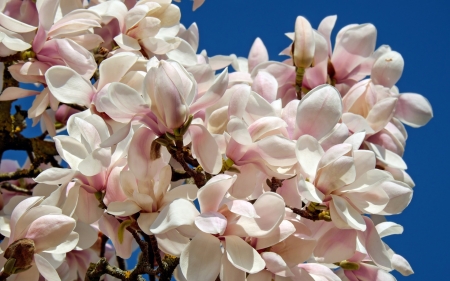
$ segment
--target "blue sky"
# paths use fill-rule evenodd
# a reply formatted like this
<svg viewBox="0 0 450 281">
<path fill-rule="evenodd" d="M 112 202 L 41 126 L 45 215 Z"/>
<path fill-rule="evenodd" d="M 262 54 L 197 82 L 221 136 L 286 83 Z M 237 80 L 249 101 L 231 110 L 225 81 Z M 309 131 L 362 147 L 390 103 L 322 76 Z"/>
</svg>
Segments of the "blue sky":
<svg viewBox="0 0 450 281">
<path fill-rule="evenodd" d="M 271 60 L 283 60 L 278 54 L 291 42 L 283 33 L 293 31 L 295 19 L 299 15 L 306 17 L 316 29 L 322 19 L 329 15 L 339 15 L 332 38 L 345 25 L 355 23 L 373 23 L 378 31 L 377 46 L 388 44 L 392 49 L 401 53 L 405 61 L 405 69 L 401 78 L 397 85 L 401 92 L 411 92 L 423 94 L 433 106 L 434 117 L 427 126 L 417 129 L 407 127 L 408 137 L 404 159 L 408 165 L 408 172 L 415 181 L 414 195 L 411 205 L 400 215 L 392 216 L 390 220 L 403 225 L 405 230 L 402 235 L 388 237 L 385 241 L 398 253 L 404 256 L 410 263 L 415 271 L 414 275 L 407 277 L 395 274 L 398 280 L 417 281 L 432 277 L 436 280 L 446 280 L 447 264 L 448 257 L 443 254 L 450 249 L 447 237 L 448 228 L 447 200 L 450 196 L 450 184 L 446 177 L 450 172 L 449 164 L 450 150 L 446 142 L 450 135 L 449 130 L 450 110 L 446 108 L 450 105 L 450 93 L 445 86 L 450 80 L 450 63 L 448 47 L 450 40 L 450 2 L 442 0 L 424 1 L 411 0 L 379 1 L 336 1 L 317 0 L 313 1 L 295 0 L 208 0 L 196 12 L 192 12 L 192 1 L 183 0 L 179 5 L 182 11 L 182 23 L 187 26 L 196 21 L 200 31 L 200 45 L 199 50 L 206 49 L 209 55 L 226 54 L 234 53 L 239 56 L 247 56 L 254 39 L 259 36 L 266 45 Z M 18 153 L 10 152 L 5 155 L 14 158 Z M 28 100 L 23 107 L 28 108 L 30 104 Z M 35 130 L 31 135 L 39 135 Z"/>
</svg>

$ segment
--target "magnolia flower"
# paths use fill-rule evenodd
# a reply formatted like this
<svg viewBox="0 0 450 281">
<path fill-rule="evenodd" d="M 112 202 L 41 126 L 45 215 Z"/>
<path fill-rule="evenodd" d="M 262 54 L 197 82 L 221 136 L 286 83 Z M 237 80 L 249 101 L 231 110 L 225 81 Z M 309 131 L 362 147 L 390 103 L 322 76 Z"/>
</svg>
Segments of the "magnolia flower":
<svg viewBox="0 0 450 281">
<path fill-rule="evenodd" d="M 48 280 L 60 280 L 59 276 L 52 264 L 47 259 L 47 254 L 64 254 L 76 247 L 79 237 L 79 235 L 73 231 L 76 225 L 75 220 L 67 216 L 63 215 L 61 209 L 52 206 L 44 205 L 39 205 L 43 199 L 42 197 L 31 197 L 18 204 L 12 213 L 10 222 L 11 232 L 9 238 L 8 248 L 4 251 L 7 259 L 5 266 L 12 270 L 10 273 L 18 272 L 16 278 L 23 280 L 37 280 L 40 273 Z M 23 269 L 28 269 L 22 273 Z"/>
</svg>

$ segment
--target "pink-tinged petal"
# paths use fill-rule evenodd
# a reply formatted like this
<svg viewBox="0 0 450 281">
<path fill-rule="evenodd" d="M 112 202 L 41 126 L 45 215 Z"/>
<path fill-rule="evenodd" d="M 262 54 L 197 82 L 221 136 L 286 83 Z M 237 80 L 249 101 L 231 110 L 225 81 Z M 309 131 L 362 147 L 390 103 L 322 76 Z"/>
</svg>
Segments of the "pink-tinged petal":
<svg viewBox="0 0 450 281">
<path fill-rule="evenodd" d="M 419 94 L 409 93 L 404 93 L 399 95 L 394 117 L 399 119 L 403 123 L 415 128 L 423 126 L 428 123 L 433 116 L 433 111 L 431 106 L 429 102 L 426 98 Z"/>
<path fill-rule="evenodd" d="M 54 43 L 57 47 L 58 52 L 62 59 L 66 64 L 69 67 L 81 75 L 84 79 L 89 80 L 97 69 L 97 65 L 93 56 L 90 52 L 73 41 L 69 39 L 53 39 Z"/>
<path fill-rule="evenodd" d="M 355 151 L 359 149 L 364 140 L 366 135 L 365 132 L 359 132 L 355 133 L 346 139 L 344 142 L 345 143 L 351 144 L 353 148 Z"/>
<path fill-rule="evenodd" d="M 77 170 L 78 166 L 88 155 L 86 148 L 79 141 L 72 137 L 63 135 L 54 137 L 55 145 L 57 150 L 59 154 L 69 165 L 72 169 Z"/>
<path fill-rule="evenodd" d="M 397 98 L 391 97 L 393 98 L 386 98 L 376 103 L 374 107 L 370 111 L 366 118 L 367 121 L 375 132 L 377 132 L 384 128 L 393 117 L 397 101 Z"/>
<path fill-rule="evenodd" d="M 257 182 L 257 178 L 255 176 L 259 171 L 255 165 L 251 164 L 239 166 L 240 173 L 232 173 L 227 171 L 226 174 L 232 175 L 236 174 L 237 178 L 236 180 L 229 190 L 228 189 L 229 194 L 238 199 L 244 199 L 252 194 L 256 186 Z"/>
<path fill-rule="evenodd" d="M 281 256 L 276 253 L 272 252 L 264 252 L 260 254 L 266 264 L 266 268 L 271 272 L 277 275 L 285 277 L 294 276 L 294 275 L 289 268 L 286 263 Z"/>
<path fill-rule="evenodd" d="M 220 280 L 223 281 L 242 281 L 246 280 L 246 275 L 245 271 L 243 271 L 235 267 L 229 260 L 227 256 L 228 255 L 222 255 L 222 263 L 220 273 Z"/>
<path fill-rule="evenodd" d="M 196 199 L 197 197 L 198 187 L 194 184 L 182 184 L 184 185 L 177 186 L 177 187 L 170 190 L 165 194 L 160 204 L 163 206 L 170 203 L 174 200 L 180 198 L 186 199 L 192 201 Z"/>
<path fill-rule="evenodd" d="M 282 111 L 281 116 L 282 119 L 286 122 L 287 126 L 287 130 L 290 137 L 292 140 L 294 137 L 294 131 L 296 127 L 296 114 L 298 106 L 298 104 L 301 102 L 297 99 L 288 102 Z"/>
<path fill-rule="evenodd" d="M 255 78 L 253 79 L 252 90 L 261 95 L 264 99 L 270 103 L 272 102 L 276 99 L 277 95 L 278 87 L 278 83 L 277 81 L 271 74 L 264 71 L 259 71 Z"/>
<path fill-rule="evenodd" d="M 195 220 L 195 225 L 203 232 L 215 235 L 217 234 L 222 235 L 224 232 L 226 228 L 227 224 L 227 220 L 221 213 L 213 212 L 209 212 L 207 213 L 203 213 L 196 217 Z"/>
<path fill-rule="evenodd" d="M 302 16 L 298 16 L 295 23 L 295 27 L 294 40 L 292 52 L 293 57 L 294 65 L 299 68 L 306 68 L 310 67 L 313 61 L 315 48 L 314 32 L 308 20 Z"/>
<path fill-rule="evenodd" d="M 345 192 L 349 191 L 358 192 L 364 192 L 373 188 L 373 186 L 377 185 L 385 181 L 392 179 L 392 176 L 387 172 L 382 170 L 376 169 L 373 167 L 367 171 L 363 174 L 358 177 L 354 182 L 339 189 L 339 192 Z"/>
<path fill-rule="evenodd" d="M 39 183 L 54 184 L 63 184 L 68 182 L 73 178 L 76 173 L 76 170 L 69 169 L 55 168 L 49 168 L 38 175 L 34 180 Z"/>
<path fill-rule="evenodd" d="M 228 85 L 228 68 L 225 68 L 222 72 L 214 81 L 214 82 L 204 95 L 203 95 L 190 106 L 190 113 L 193 114 L 212 105 L 218 101 L 222 97 L 226 90 Z"/>
<path fill-rule="evenodd" d="M 375 62 L 372 67 L 371 78 L 372 82 L 377 85 L 381 85 L 388 88 L 392 88 L 397 82 L 400 78 L 402 74 L 404 66 L 404 61 L 400 53 L 393 51 L 391 51 L 384 54 L 378 58 Z"/>
<path fill-rule="evenodd" d="M 237 117 L 233 116 L 232 115 L 227 125 L 227 130 L 230 135 L 233 139 L 234 140 L 240 144 L 245 145 L 249 145 L 253 143 L 251 136 L 245 123 L 243 120 Z"/>
<path fill-rule="evenodd" d="M 386 181 L 380 186 L 386 193 L 389 199 L 389 200 L 386 206 L 380 214 L 388 215 L 393 214 L 399 214 L 408 206 L 412 199 L 413 191 L 407 184 L 399 181 Z"/>
<path fill-rule="evenodd" d="M 165 54 L 170 51 L 175 49 L 180 45 L 181 41 L 181 39 L 177 37 L 165 37 L 164 39 L 155 37 L 149 37 L 142 40 L 141 41 L 141 45 L 143 45 L 145 49 L 156 54 L 161 55 Z"/>
<path fill-rule="evenodd" d="M 180 38 L 180 42 L 179 47 L 166 53 L 166 56 L 170 59 L 178 62 L 184 66 L 192 66 L 197 64 L 197 56 L 195 51 L 190 44 L 183 39 Z"/>
<path fill-rule="evenodd" d="M 24 238 L 32 222 L 41 217 L 50 214 L 61 214 L 61 210 L 57 207 L 53 206 L 39 205 L 32 208 L 33 211 L 28 211 L 21 217 L 17 221 L 11 234 L 10 243 L 21 238 Z"/>
<path fill-rule="evenodd" d="M 72 103 L 88 107 L 90 107 L 91 100 L 95 92 L 95 88 L 91 84 L 91 83 L 84 78 L 74 70 L 68 67 L 62 66 L 54 66 L 48 70 L 45 75 L 48 87 L 55 98 L 64 103 Z"/>
<path fill-rule="evenodd" d="M 79 164 L 78 169 L 83 175 L 88 176 L 94 176 L 98 174 L 103 170 L 109 167 L 110 161 L 111 151 L 110 153 L 110 148 L 97 148 L 90 154 Z"/>
<path fill-rule="evenodd" d="M 303 173 L 311 180 L 315 177 L 316 171 L 321 158 L 324 152 L 321 146 L 315 138 L 309 135 L 302 135 L 297 141 L 295 149 L 296 156 L 301 168 Z"/>
<path fill-rule="evenodd" d="M 310 258 L 316 246 L 317 241 L 308 237 L 301 238 L 301 237 L 294 234 L 289 237 L 283 241 L 272 246 L 271 251 L 275 252 L 280 255 L 290 268 L 291 267 L 304 262 L 309 258 Z"/>
<path fill-rule="evenodd" d="M 193 238 L 189 244 L 181 254 L 180 259 L 180 267 L 183 274 L 187 280 L 214 280 L 219 275 L 220 269 L 222 252 L 219 239 L 209 234 L 198 232 L 198 234 Z"/>
<path fill-rule="evenodd" d="M 355 181 L 356 177 L 356 171 L 354 163 L 352 157 L 345 156 L 341 156 L 327 165 L 319 169 L 317 173 L 316 178 L 314 182 L 316 187 L 324 194 L 327 195 L 336 190 Z"/>
<path fill-rule="evenodd" d="M 414 274 L 414 272 L 408 261 L 403 257 L 397 254 L 394 254 L 392 257 L 391 261 L 393 268 L 399 272 L 404 276 L 408 276 L 412 274 Z"/>
<path fill-rule="evenodd" d="M 134 38 L 129 36 L 125 34 L 120 34 L 115 37 L 114 38 L 114 42 L 116 42 L 119 47 L 126 51 L 138 51 L 141 49 L 141 45 L 139 45 L 139 41 Z"/>
<path fill-rule="evenodd" d="M 225 236 L 226 243 L 225 248 L 226 253 L 229 260 L 235 267 L 249 273 L 256 273 L 264 269 L 265 265 L 265 261 L 261 257 L 259 253 L 241 238 L 233 235 Z"/>
<path fill-rule="evenodd" d="M 25 236 L 25 237 L 33 240 L 35 244 L 35 252 L 38 253 L 57 246 L 65 241 L 76 226 L 76 221 L 72 218 L 62 215 L 45 215 L 38 218 L 32 222 Z M 72 246 L 76 247 L 76 243 Z"/>
<path fill-rule="evenodd" d="M 8 16 L 3 13 L 0 13 L 0 25 L 3 27 L 7 28 L 7 29 L 17 33 L 25 33 L 30 32 L 34 30 L 36 30 L 37 27 L 30 25 L 24 23 Z"/>
<path fill-rule="evenodd" d="M 80 236 L 79 234 L 73 231 L 66 237 L 66 240 L 54 248 L 48 249 L 45 252 L 49 254 L 56 254 L 63 255 L 73 250 L 76 250 Z M 99 233 L 95 232 L 96 238 L 98 238 L 98 234 Z M 91 243 L 93 244 L 96 240 L 96 239 Z"/>
<path fill-rule="evenodd" d="M 358 178 L 365 173 L 370 170 L 375 169 L 376 164 L 376 160 L 375 155 L 372 151 L 366 150 L 357 150 L 353 152 L 353 157 L 356 170 L 356 178 Z"/>
<path fill-rule="evenodd" d="M 246 107 L 250 96 L 251 90 L 250 86 L 243 84 L 237 84 L 239 85 L 235 85 L 229 89 L 231 98 L 230 99 L 228 109 L 228 115 L 231 119 L 232 116 L 237 116 L 235 117 L 242 118 L 244 115 L 245 107 Z"/>
<path fill-rule="evenodd" d="M 397 279 L 389 273 L 375 266 L 368 264 L 364 263 L 360 263 L 360 267 L 357 271 L 353 271 L 354 274 L 357 278 L 357 280 L 365 280 L 384 281 L 396 281 Z"/>
<path fill-rule="evenodd" d="M 87 192 L 84 188 L 80 188 L 78 202 L 76 208 L 75 213 L 79 220 L 89 224 L 96 222 L 103 214 L 103 209 L 98 207 L 99 203 L 94 194 Z"/>
<path fill-rule="evenodd" d="M 324 151 L 328 150 L 330 148 L 335 145 L 342 143 L 348 138 L 350 134 L 347 125 L 343 123 L 338 123 L 331 132 L 319 140 L 319 142 L 321 145 Z"/>
<path fill-rule="evenodd" d="M 28 90 L 16 87 L 9 87 L 5 89 L 4 90 L 0 96 L 0 101 L 5 101 L 17 99 L 35 95 L 38 95 L 39 93 L 38 91 Z"/>
<path fill-rule="evenodd" d="M 247 124 L 250 124 L 263 117 L 270 116 L 276 116 L 275 111 L 271 104 L 258 94 L 252 91 L 251 92 L 248 101 L 245 108 L 244 119 Z"/>
<path fill-rule="evenodd" d="M 108 94 L 110 98 L 112 103 L 122 112 L 131 117 L 135 115 L 135 114 L 144 113 L 148 111 L 148 107 L 146 103 L 142 97 L 137 91 L 125 84 L 116 82 L 114 82 L 109 85 L 108 90 Z"/>
<path fill-rule="evenodd" d="M 371 24 L 364 24 L 360 25 L 353 25 L 341 30 L 336 39 L 336 43 L 331 60 L 336 71 L 335 78 L 339 80 L 345 79 L 352 71 L 374 52 L 376 41 L 377 32 L 375 27 Z"/>
<path fill-rule="evenodd" d="M 363 116 L 357 114 L 349 113 L 351 112 L 347 112 L 342 115 L 342 121 L 348 128 L 351 132 L 359 132 L 363 131 L 368 135 L 375 133 L 375 132 L 367 121 Z"/>
<path fill-rule="evenodd" d="M 363 192 L 349 192 L 345 194 L 345 197 L 358 209 L 363 213 L 376 214 L 380 213 L 386 206 L 389 201 L 389 198 L 387 194 L 381 187 L 387 183 L 381 183 L 381 185 L 375 185 L 371 188 L 367 189 Z"/>
<path fill-rule="evenodd" d="M 297 177 L 292 178 L 284 180 L 281 187 L 277 188 L 276 192 L 283 197 L 285 203 L 291 207 L 300 208 L 302 207 L 302 199 L 301 194 L 299 189 L 299 185 L 297 181 Z"/>
<path fill-rule="evenodd" d="M 365 246 L 368 254 L 374 263 L 380 268 L 384 270 L 390 271 L 392 269 L 392 265 L 390 260 L 390 256 L 383 243 L 371 219 L 364 216 L 364 220 L 367 227 L 364 233 L 359 233 L 358 235 L 362 242 Z"/>
<path fill-rule="evenodd" d="M 294 281 L 306 281 L 306 279 L 297 279 L 300 277 L 298 274 L 305 270 L 312 280 L 317 281 L 341 281 L 341 279 L 329 268 L 324 265 L 320 264 L 312 263 L 302 263 L 304 264 L 300 264 L 295 268 L 291 268 L 292 272 L 296 275 L 291 279 Z"/>
<path fill-rule="evenodd" d="M 277 135 L 272 135 L 261 140 L 256 143 L 259 155 L 270 165 L 284 167 L 293 165 L 297 163 L 297 159 L 295 153 L 295 143 L 288 139 L 281 137 Z"/>
<path fill-rule="evenodd" d="M 331 194 L 332 199 L 332 203 L 329 204 L 331 218 L 336 227 L 343 229 L 347 229 L 352 228 L 357 230 L 366 231 L 366 224 L 363 218 L 360 213 L 356 210 L 344 199 L 340 197 Z"/>
<path fill-rule="evenodd" d="M 381 162 L 386 165 L 393 168 L 397 168 L 402 170 L 406 170 L 407 166 L 403 159 L 398 155 L 393 152 L 382 147 L 376 144 L 371 143 L 369 142 L 365 142 L 365 143 L 369 148 L 371 150 L 375 153 L 376 158 Z"/>
<path fill-rule="evenodd" d="M 213 111 L 209 116 L 207 120 L 207 129 L 213 134 L 223 134 L 223 133 L 226 129 L 228 122 L 228 106 L 224 106 L 220 108 Z"/>
<path fill-rule="evenodd" d="M 284 137 L 288 137 L 288 134 L 286 130 L 287 125 L 285 121 L 281 118 L 272 116 L 264 117 L 259 119 L 254 122 L 248 127 L 248 131 L 251 135 L 252 141 L 256 141 L 262 139 L 271 135 L 283 135 Z"/>
<path fill-rule="evenodd" d="M 200 93 L 205 93 L 212 85 L 215 80 L 215 76 L 213 71 L 210 65 L 206 64 L 201 64 L 193 66 L 187 67 L 188 72 L 192 74 L 197 83 L 198 91 Z M 191 113 L 192 111 L 192 104 L 191 106 Z"/>
<path fill-rule="evenodd" d="M 110 214 L 117 216 L 129 216 L 134 214 L 140 211 L 141 209 L 134 201 L 128 200 L 127 201 L 121 202 L 110 202 L 106 211 Z"/>
<path fill-rule="evenodd" d="M 270 192 L 262 194 L 256 201 L 254 204 L 255 209 L 260 218 L 251 218 L 240 216 L 235 222 L 228 222 L 227 231 L 226 229 L 225 235 L 236 235 L 242 237 L 250 236 L 253 237 L 261 237 L 270 233 L 280 225 L 284 218 L 285 214 L 285 203 L 280 195 Z"/>
<path fill-rule="evenodd" d="M 139 57 L 131 53 L 119 53 L 103 61 L 102 62 L 99 67 L 100 77 L 97 87 L 99 90 L 109 83 L 116 82 L 120 81 L 120 80 L 130 69 L 136 62 Z"/>
<path fill-rule="evenodd" d="M 229 189 L 233 184 L 236 180 L 237 177 L 223 174 L 220 174 L 210 179 L 198 192 L 198 200 L 200 207 L 201 213 L 213 212 L 217 212 L 224 197 Z"/>
<path fill-rule="evenodd" d="M 328 50 L 328 54 L 330 58 L 332 54 L 331 39 L 331 33 L 335 25 L 336 19 L 337 21 L 337 17 L 338 16 L 334 15 L 332 16 L 328 16 L 323 19 L 319 25 L 318 29 L 317 29 L 319 33 L 323 35 L 327 42 Z"/>
<path fill-rule="evenodd" d="M 189 226 L 194 224 L 195 218 L 199 213 L 195 207 L 192 202 L 184 199 L 177 199 L 162 209 L 159 215 L 150 228 L 150 231 L 155 234 L 163 233 L 167 231 L 178 227 L 187 225 Z"/>
<path fill-rule="evenodd" d="M 57 281 L 61 280 L 56 270 L 45 258 L 38 254 L 34 254 L 34 261 L 39 272 L 46 280 L 53 281 Z"/>
<path fill-rule="evenodd" d="M 133 238 L 130 232 L 126 231 L 123 232 L 123 238 L 122 242 L 123 243 L 119 242 L 118 234 L 120 223 L 115 217 L 110 215 L 104 214 L 100 219 L 98 223 L 100 231 L 109 237 L 114 246 L 116 251 L 116 255 L 125 259 L 129 259 L 132 253 L 132 248 Z"/>
<path fill-rule="evenodd" d="M 151 178 L 155 175 L 156 171 L 152 170 L 153 165 L 151 164 L 156 160 L 151 160 L 150 156 L 151 154 L 151 145 L 153 141 L 156 137 L 155 133 L 147 128 L 142 127 L 137 130 L 134 135 L 131 141 L 129 150 L 128 155 L 128 164 L 131 171 L 133 172 L 137 179 L 144 180 Z"/>
<path fill-rule="evenodd" d="M 318 139 L 320 139 L 333 129 L 341 117 L 342 113 L 342 102 L 340 94 L 336 88 L 328 85 L 323 85 L 315 88 L 308 93 L 301 101 L 297 109 L 296 121 L 297 125 L 295 131 L 295 137 L 297 138 L 302 135 L 308 134 Z"/>
<path fill-rule="evenodd" d="M 9 223 L 11 231 L 11 236 L 9 237 L 13 240 L 15 236 L 14 234 L 16 226 L 16 225 L 21 217 L 30 209 L 35 206 L 39 205 L 44 199 L 43 197 L 29 197 L 31 198 L 26 198 L 22 201 L 17 204 L 11 214 L 10 222 Z M 11 199 L 10 202 L 12 202 Z"/>
<path fill-rule="evenodd" d="M 191 137 L 192 143 L 192 147 L 191 147 L 193 154 L 196 158 L 202 167 L 205 171 L 211 174 L 218 174 L 222 167 L 222 157 L 219 152 L 218 145 L 213 137 L 210 133 L 203 125 L 197 124 L 191 124 L 189 128 L 189 133 Z"/>
<path fill-rule="evenodd" d="M 77 224 L 74 230 L 74 232 L 78 233 L 82 238 L 78 240 L 77 246 L 77 250 L 83 249 L 81 250 L 87 249 L 94 245 L 98 238 L 98 229 L 97 229 L 90 225 L 77 220 Z"/>
<path fill-rule="evenodd" d="M 49 93 L 48 88 L 42 91 L 34 100 L 32 105 L 28 110 L 28 117 L 30 118 L 34 118 L 39 116 L 44 113 L 48 106 L 50 101 L 49 98 Z"/>
<path fill-rule="evenodd" d="M 140 213 L 140 215 L 137 221 L 138 224 L 141 230 L 145 233 L 149 235 L 151 235 L 152 234 L 150 230 L 150 228 L 153 223 L 157 218 L 159 214 L 160 213 Z"/>
<path fill-rule="evenodd" d="M 249 53 L 248 58 L 248 64 L 249 72 L 251 72 L 257 65 L 261 63 L 266 62 L 270 59 L 269 58 L 268 52 L 262 40 L 258 37 L 254 41 Z"/>
<path fill-rule="evenodd" d="M 376 225 L 375 225 L 377 232 L 381 238 L 392 235 L 397 234 L 402 234 L 403 232 L 403 227 L 400 225 L 393 222 L 382 222 Z"/>
<path fill-rule="evenodd" d="M 164 233 L 156 235 L 157 240 L 159 249 L 165 253 L 166 253 L 179 257 L 190 241 L 190 239 L 180 234 L 177 230 L 173 229 Z"/>
<path fill-rule="evenodd" d="M 251 218 L 259 218 L 259 215 L 257 214 L 255 209 L 252 204 L 247 201 L 241 200 L 231 200 L 226 203 L 225 203 L 230 211 L 238 215 L 245 216 Z"/>
<path fill-rule="evenodd" d="M 333 228 L 328 231 L 317 241 L 317 245 L 313 252 L 315 256 L 317 261 L 323 263 L 330 263 L 339 262 L 351 258 L 354 254 L 356 250 L 356 245 L 357 235 L 356 231 L 352 229 L 345 230 L 343 229 Z"/>
<path fill-rule="evenodd" d="M 311 183 L 309 181 L 305 181 L 302 176 L 298 184 L 298 189 L 301 196 L 306 199 L 310 201 L 318 203 L 322 203 L 324 198 L 325 198 L 325 195 Z"/>
<path fill-rule="evenodd" d="M 265 249 L 285 240 L 293 234 L 296 230 L 296 229 L 292 222 L 285 220 L 283 220 L 276 230 L 272 231 L 269 235 L 256 239 L 256 243 L 255 248 L 257 250 Z"/>
</svg>

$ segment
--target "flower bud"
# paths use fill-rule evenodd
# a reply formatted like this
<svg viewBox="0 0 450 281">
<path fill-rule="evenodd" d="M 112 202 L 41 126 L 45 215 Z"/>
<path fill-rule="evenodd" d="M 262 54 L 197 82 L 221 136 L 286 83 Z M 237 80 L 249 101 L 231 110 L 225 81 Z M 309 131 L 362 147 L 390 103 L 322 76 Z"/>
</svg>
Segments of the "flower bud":
<svg viewBox="0 0 450 281">
<path fill-rule="evenodd" d="M 188 72 L 178 63 L 174 61 L 160 61 L 157 66 L 151 67 L 145 79 L 145 89 L 151 101 L 151 109 L 161 123 L 165 125 L 169 129 L 178 129 L 189 119 L 189 106 L 192 102 L 196 94 L 196 82 Z"/>
<path fill-rule="evenodd" d="M 35 246 L 34 241 L 28 238 L 24 238 L 16 241 L 11 244 L 5 251 L 4 256 L 9 262 L 6 262 L 12 266 L 8 270 L 10 275 L 16 273 L 26 270 L 30 268 L 34 258 Z M 15 262 L 10 262 L 15 260 Z"/>
<path fill-rule="evenodd" d="M 293 59 L 294 63 L 297 68 L 306 68 L 310 67 L 313 61 L 315 49 L 315 45 L 314 34 L 313 30 L 308 20 L 301 16 L 298 16 L 296 20 L 295 27 L 295 34 L 292 51 L 293 55 Z"/>
<path fill-rule="evenodd" d="M 381 85 L 388 88 L 392 88 L 397 82 L 400 78 L 402 74 L 404 66 L 404 61 L 401 55 L 397 52 L 393 51 L 389 51 L 377 59 L 373 65 L 371 75 L 371 79 L 374 84 Z"/>
</svg>

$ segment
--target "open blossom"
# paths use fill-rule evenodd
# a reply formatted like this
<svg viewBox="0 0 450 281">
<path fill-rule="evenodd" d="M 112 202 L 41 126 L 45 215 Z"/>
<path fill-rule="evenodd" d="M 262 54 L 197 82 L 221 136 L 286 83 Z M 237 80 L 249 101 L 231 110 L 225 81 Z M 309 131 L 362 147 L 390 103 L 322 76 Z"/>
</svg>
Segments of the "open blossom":
<svg viewBox="0 0 450 281">
<path fill-rule="evenodd" d="M 5 237 L 0 244 L 0 276 L 8 276 L 9 280 L 77 280 L 120 277 L 134 280 L 144 273 L 164 281 L 172 276 L 179 281 L 213 280 L 232 281 L 347 281 L 396 280 L 389 272 L 396 270 L 405 276 L 414 273 L 408 261 L 381 240 L 384 236 L 403 233 L 400 225 L 385 221 L 384 216 L 401 213 L 411 202 L 414 185 L 403 157 L 408 136 L 404 125 L 421 128 L 434 116 L 431 106 L 423 95 L 400 92 L 396 85 L 403 73 L 404 61 L 402 55 L 384 44 L 376 50 L 377 29 L 371 24 L 351 24 L 339 30 L 332 48 L 331 35 L 337 16 L 327 16 L 315 30 L 304 16 L 297 17 L 293 33 L 286 34 L 294 42 L 281 53 L 291 57 L 282 62 L 270 61 L 268 52 L 260 37 L 254 41 L 247 58 L 234 55 L 209 56 L 206 50 L 199 50 L 199 27 L 194 23 L 187 28 L 180 23 L 181 11 L 171 0 L 100 0 L 52 1 L 10 0 L 0 2 L 0 54 L 11 77 L 5 75 L 3 81 L 42 84 L 42 92 L 7 86 L 0 96 L 0 103 L 36 95 L 28 114 L 35 126 L 40 120 L 43 136 L 31 139 L 26 148 L 31 164 L 21 167 L 14 161 L 2 160 L 1 167 L 3 180 L 0 198 L 0 233 Z M 14 126 L 7 137 L 29 141 L 21 134 L 20 115 L 7 116 Z M 121 260 L 129 258 L 138 246 L 142 252 L 135 269 L 123 270 Z M 50 148 L 36 147 L 47 134 L 53 138 L 46 140 Z M 205 0 L 194 0 L 195 11 Z M 23 173 L 34 179 L 16 178 Z M 227 73 L 230 63 L 236 72 Z"/>
<path fill-rule="evenodd" d="M 16 278 L 21 278 L 33 280 L 40 274 L 49 280 L 60 280 L 60 279 L 55 269 L 47 259 L 45 254 L 64 254 L 75 247 L 79 238 L 78 234 L 73 231 L 76 225 L 75 220 L 62 214 L 61 209 L 51 206 L 43 205 L 39 205 L 43 199 L 39 197 L 31 197 L 23 201 L 16 206 L 11 216 L 10 224 L 11 228 L 9 239 L 8 247 L 5 251 L 5 258 L 15 258 L 22 263 L 25 261 L 18 258 L 22 255 L 30 259 L 29 264 L 24 264 L 20 267 L 17 261 L 15 266 L 22 269 L 32 265 L 31 269 L 17 274 Z M 28 252 L 24 252 L 23 243 L 29 243 Z"/>
</svg>

